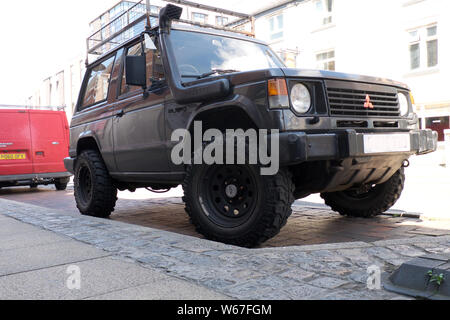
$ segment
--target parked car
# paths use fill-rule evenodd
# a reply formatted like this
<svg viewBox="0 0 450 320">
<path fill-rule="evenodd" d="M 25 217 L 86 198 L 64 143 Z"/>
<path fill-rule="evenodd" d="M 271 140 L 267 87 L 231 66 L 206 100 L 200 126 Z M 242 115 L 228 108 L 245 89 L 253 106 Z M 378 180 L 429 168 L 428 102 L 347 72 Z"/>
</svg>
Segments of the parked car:
<svg viewBox="0 0 450 320">
<path fill-rule="evenodd" d="M 71 126 L 70 157 L 65 160 L 66 168 L 74 174 L 76 201 L 81 214 L 105 218 L 110 216 L 116 204 L 118 189 L 122 190 L 148 187 L 161 190 L 183 185 L 186 210 L 197 230 L 209 239 L 242 246 L 253 247 L 277 235 L 292 213 L 291 206 L 294 200 L 319 192 L 329 206 L 343 215 L 359 217 L 372 217 L 387 211 L 400 197 L 405 181 L 404 168 L 409 157 L 436 151 L 438 135 L 430 130 L 419 130 L 411 93 L 407 85 L 386 79 L 324 71 L 288 69 L 266 43 L 249 37 L 211 28 L 170 24 L 181 15 L 180 9 L 170 4 L 161 10 L 159 26 L 109 52 L 88 66 Z M 203 130 L 216 129 L 224 132 L 228 129 L 277 129 L 279 133 L 281 167 L 277 174 L 264 176 L 252 165 L 190 164 L 176 164 L 171 161 L 171 152 L 176 143 L 171 140 L 172 133 L 179 128 L 194 132 L 195 121 L 202 121 Z"/>
<path fill-rule="evenodd" d="M 64 169 L 64 158 L 68 156 L 69 142 L 69 127 L 65 112 L 61 111 L 17 109 L 0 109 L 0 187 L 23 186 L 37 187 L 39 185 L 45 185 L 54 184 L 57 190 L 65 190 L 72 175 Z"/>
</svg>

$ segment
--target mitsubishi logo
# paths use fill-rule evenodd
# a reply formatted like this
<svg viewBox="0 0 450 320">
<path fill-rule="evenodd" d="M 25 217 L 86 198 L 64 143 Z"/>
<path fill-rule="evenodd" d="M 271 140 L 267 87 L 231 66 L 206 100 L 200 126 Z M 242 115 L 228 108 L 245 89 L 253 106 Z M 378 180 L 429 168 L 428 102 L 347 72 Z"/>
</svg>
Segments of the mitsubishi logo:
<svg viewBox="0 0 450 320">
<path fill-rule="evenodd" d="M 366 100 L 364 106 L 365 109 L 374 109 L 374 105 L 371 102 L 370 96 L 367 93 L 366 98 Z"/>
</svg>

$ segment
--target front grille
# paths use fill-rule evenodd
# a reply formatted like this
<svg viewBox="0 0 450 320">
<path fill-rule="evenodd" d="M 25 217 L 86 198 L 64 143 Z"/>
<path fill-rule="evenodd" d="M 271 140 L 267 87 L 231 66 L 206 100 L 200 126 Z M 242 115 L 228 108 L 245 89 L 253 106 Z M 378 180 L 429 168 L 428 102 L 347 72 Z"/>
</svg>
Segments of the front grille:
<svg viewBox="0 0 450 320">
<path fill-rule="evenodd" d="M 400 117 L 400 110 L 398 97 L 398 93 L 392 90 L 380 91 L 372 91 L 360 90 L 352 88 L 347 88 L 327 87 L 331 115 L 337 116 L 374 117 Z M 368 94 L 373 108 L 364 108 L 367 99 Z"/>
</svg>

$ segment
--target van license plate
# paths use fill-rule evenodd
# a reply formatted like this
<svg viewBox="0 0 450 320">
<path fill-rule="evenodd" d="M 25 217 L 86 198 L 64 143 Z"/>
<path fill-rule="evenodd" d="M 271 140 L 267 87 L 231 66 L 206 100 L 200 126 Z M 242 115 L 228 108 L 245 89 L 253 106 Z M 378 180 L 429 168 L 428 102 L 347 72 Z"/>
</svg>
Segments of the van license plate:
<svg viewBox="0 0 450 320">
<path fill-rule="evenodd" d="M 26 158 L 26 154 L 0 154 L 0 160 L 25 160 Z"/>
<path fill-rule="evenodd" d="M 372 135 L 364 135 L 364 153 L 367 154 L 387 153 L 398 152 L 411 152 L 411 140 L 409 134 L 374 134 Z"/>
</svg>

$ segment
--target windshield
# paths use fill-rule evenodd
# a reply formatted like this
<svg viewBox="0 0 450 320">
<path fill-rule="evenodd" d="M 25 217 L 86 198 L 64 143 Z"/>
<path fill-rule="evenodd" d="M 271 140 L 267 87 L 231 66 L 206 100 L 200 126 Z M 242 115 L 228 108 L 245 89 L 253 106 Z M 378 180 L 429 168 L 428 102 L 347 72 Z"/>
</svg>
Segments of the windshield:
<svg viewBox="0 0 450 320">
<path fill-rule="evenodd" d="M 276 55 L 268 46 L 248 41 L 213 35 L 184 31 L 173 30 L 170 37 L 180 75 L 184 81 L 190 81 L 220 74 L 249 71 L 254 70 L 272 68 L 281 68 L 285 66 Z"/>
</svg>

